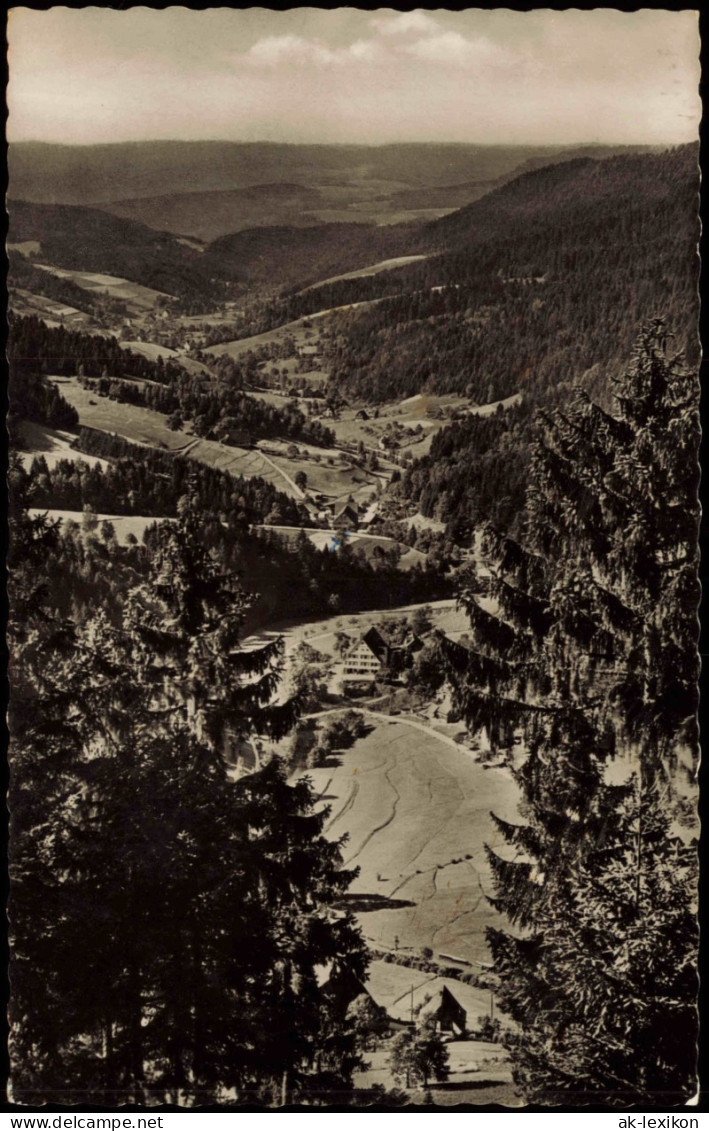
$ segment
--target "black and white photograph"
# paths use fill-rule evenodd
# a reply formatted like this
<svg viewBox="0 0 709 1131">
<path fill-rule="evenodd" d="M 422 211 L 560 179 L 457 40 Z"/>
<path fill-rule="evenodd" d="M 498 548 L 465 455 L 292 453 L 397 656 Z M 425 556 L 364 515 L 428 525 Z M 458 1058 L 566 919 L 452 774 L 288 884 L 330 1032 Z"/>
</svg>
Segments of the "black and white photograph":
<svg viewBox="0 0 709 1131">
<path fill-rule="evenodd" d="M 414 9 L 13 7 L 8 15 L 8 504 L 10 1104 L 19 1109 L 366 1111 L 676 1110 L 686 1117 L 698 1103 L 699 424 L 699 12 L 688 9 Z"/>
</svg>

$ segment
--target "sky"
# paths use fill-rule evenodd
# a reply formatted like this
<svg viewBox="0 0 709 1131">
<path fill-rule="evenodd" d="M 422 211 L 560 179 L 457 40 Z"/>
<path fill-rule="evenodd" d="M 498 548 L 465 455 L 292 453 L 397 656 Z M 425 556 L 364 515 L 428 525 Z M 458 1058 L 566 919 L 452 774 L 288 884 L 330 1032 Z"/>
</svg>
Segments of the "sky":
<svg viewBox="0 0 709 1131">
<path fill-rule="evenodd" d="M 515 144 L 620 143 L 674 144 L 696 139 L 700 113 L 698 13 L 647 9 L 625 14 L 611 9 L 515 12 L 502 8 L 456 12 L 294 8 L 279 12 L 260 8 L 234 9 L 56 8 L 40 11 L 17 7 L 9 11 L 9 141 L 36 140 L 73 144 L 159 139 L 212 139 L 371 144 L 424 141 Z"/>
</svg>

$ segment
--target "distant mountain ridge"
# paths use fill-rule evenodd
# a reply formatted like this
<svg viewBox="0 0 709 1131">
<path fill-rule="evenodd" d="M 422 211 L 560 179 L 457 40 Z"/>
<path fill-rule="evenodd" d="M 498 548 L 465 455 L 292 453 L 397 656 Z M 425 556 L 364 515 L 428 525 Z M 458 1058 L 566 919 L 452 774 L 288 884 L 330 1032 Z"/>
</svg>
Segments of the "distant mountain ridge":
<svg viewBox="0 0 709 1131">
<path fill-rule="evenodd" d="M 200 192 L 176 192 L 154 197 L 140 197 L 112 202 L 101 207 L 109 213 L 144 224 L 154 229 L 168 231 L 209 241 L 234 230 L 262 226 L 270 226 L 280 221 L 289 225 L 309 225 L 315 223 L 310 210 L 328 206 L 322 194 L 314 188 L 289 182 L 276 182 L 233 189 L 211 190 Z"/>
<path fill-rule="evenodd" d="M 501 236 L 507 223 L 530 220 L 548 213 L 565 213 L 594 204 L 617 211 L 624 200 L 628 204 L 670 201 L 680 185 L 695 171 L 698 158 L 698 144 L 689 144 L 658 152 L 614 154 L 598 160 L 588 156 L 582 156 L 528 170 L 492 190 L 483 197 L 428 225 L 425 230 L 441 246 L 455 247 L 460 239 L 476 238 L 485 230 Z"/>
<path fill-rule="evenodd" d="M 476 200 L 431 223 L 364 224 L 355 212 L 348 222 L 305 224 L 287 214 L 281 224 L 252 224 L 196 246 L 167 230 L 159 231 L 134 218 L 119 217 L 103 209 L 9 200 L 10 242 L 39 241 L 39 260 L 67 268 L 116 274 L 161 291 L 206 302 L 224 298 L 224 285 L 266 285 L 272 293 L 283 287 L 303 288 L 335 275 L 395 256 L 446 251 L 453 259 L 471 244 L 501 240 L 496 256 L 514 272 L 525 263 L 515 263 L 535 236 L 535 257 L 540 259 L 546 232 L 571 224 L 574 215 L 586 226 L 592 213 L 597 224 L 605 217 L 620 223 L 624 214 L 653 203 L 673 212 L 673 198 L 693 181 L 698 147 L 690 145 L 659 153 L 628 153 L 596 160 L 587 155 L 529 170 L 496 186 Z M 334 284 L 324 297 L 315 292 L 296 302 L 310 309 L 288 309 L 283 321 L 317 309 L 319 298 L 326 307 L 439 284 L 460 283 L 464 265 L 442 269 L 412 265 L 383 276 Z M 227 210 L 235 197 L 245 206 L 259 208 L 265 193 L 286 206 L 298 196 L 302 202 L 315 199 L 317 192 L 295 182 L 275 182 L 220 194 L 175 194 L 172 200 L 202 209 L 227 197 Z"/>
<path fill-rule="evenodd" d="M 164 231 L 209 240 L 249 227 L 282 224 L 306 226 L 322 222 L 359 221 L 387 224 L 448 211 L 474 200 L 522 171 L 582 154 L 600 157 L 630 149 L 638 153 L 648 147 L 491 146 L 429 143 L 373 146 L 303 145 L 256 142 L 182 142 L 163 141 L 67 146 L 30 142 L 12 144 L 9 154 L 10 197 L 38 203 L 88 206 L 102 209 Z"/>
<path fill-rule="evenodd" d="M 360 181 L 373 178 L 401 182 L 399 188 L 411 184 L 450 184 L 456 181 L 489 180 L 509 172 L 530 157 L 552 155 L 562 147 L 484 146 L 457 144 L 424 144 L 372 146 L 334 145 L 290 145 L 286 143 L 198 141 L 161 141 L 153 142 L 124 142 L 87 146 L 66 146 L 35 142 L 18 142 L 9 147 L 10 189 L 12 197 L 49 203 L 95 204 L 180 191 L 214 191 L 282 181 L 300 184 L 334 177 Z"/>
</svg>

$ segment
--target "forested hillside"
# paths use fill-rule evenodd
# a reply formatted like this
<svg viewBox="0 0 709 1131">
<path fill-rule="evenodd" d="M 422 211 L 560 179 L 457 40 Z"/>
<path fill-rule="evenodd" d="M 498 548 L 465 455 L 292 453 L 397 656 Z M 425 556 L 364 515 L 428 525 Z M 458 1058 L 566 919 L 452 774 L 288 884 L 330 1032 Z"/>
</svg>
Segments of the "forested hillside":
<svg viewBox="0 0 709 1131">
<path fill-rule="evenodd" d="M 211 244 L 210 254 L 244 256 L 247 263 L 294 252 L 285 277 L 300 280 L 300 288 L 270 301 L 255 300 L 236 321 L 236 337 L 258 333 L 318 310 L 381 299 L 363 310 L 342 312 L 330 323 L 326 356 L 333 384 L 345 394 L 376 402 L 402 398 L 421 392 L 462 392 L 478 403 L 489 403 L 518 391 L 545 392 L 562 389 L 595 364 L 608 364 L 616 371 L 631 347 L 639 322 L 662 308 L 677 327 L 690 360 L 697 358 L 696 322 L 686 314 L 694 299 L 699 266 L 693 253 L 697 242 L 697 150 L 690 144 L 658 154 L 624 155 L 600 161 L 585 157 L 530 171 L 455 213 L 429 225 L 397 227 L 373 233 L 337 225 L 329 230 L 343 261 L 367 263 L 364 250 L 369 239 L 370 263 L 389 255 L 425 254 L 423 261 L 378 274 L 331 283 L 300 292 L 318 264 L 322 278 L 336 269 L 335 248 L 327 249 L 327 229 L 246 232 Z"/>
<path fill-rule="evenodd" d="M 204 309 L 221 300 L 227 292 L 224 276 L 219 276 L 214 263 L 206 264 L 199 251 L 184 244 L 169 233 L 156 231 L 132 220 L 119 218 L 98 210 L 84 207 L 30 203 L 20 200 L 8 201 L 10 215 L 9 239 L 12 244 L 35 240 L 41 245 L 37 260 L 62 268 L 110 274 L 127 279 L 179 299 L 189 307 Z"/>
<path fill-rule="evenodd" d="M 433 438 L 429 454 L 405 468 L 399 487 L 399 495 L 426 516 L 445 522 L 449 534 L 459 545 L 469 545 L 479 522 L 489 520 L 504 529 L 515 529 L 523 516 L 528 459 L 527 451 L 534 429 L 527 405 L 523 404 L 485 417 L 471 416 L 448 426 Z"/>
<path fill-rule="evenodd" d="M 23 255 L 10 249 L 8 253 L 9 265 L 9 285 L 11 292 L 20 288 L 36 295 L 42 295 L 99 318 L 106 312 L 112 315 L 122 315 L 126 313 L 125 304 L 118 299 L 97 292 L 92 293 L 77 285 L 71 278 L 59 276 L 39 268 Z"/>
<path fill-rule="evenodd" d="M 237 431 L 247 443 L 257 438 L 283 436 L 328 446 L 333 440 L 333 433 L 317 421 L 309 421 L 299 409 L 288 404 L 283 407 L 272 406 L 244 393 L 238 385 L 227 380 L 213 384 L 198 381 L 176 361 L 158 356 L 154 361 L 119 346 L 114 338 L 87 334 L 58 327 L 48 327 L 40 318 L 10 316 L 9 342 L 11 421 L 26 418 L 57 424 L 56 412 L 39 416 L 28 412 L 25 403 L 30 389 L 35 400 L 44 398 L 54 406 L 59 395 L 52 384 L 40 380 L 44 375 L 78 376 L 85 381 L 98 380 L 90 386 L 98 393 L 126 403 L 139 404 L 173 416 L 173 426 L 178 427 L 187 417 L 193 420 L 195 434 L 209 437 L 217 429 L 228 439 Z M 74 412 L 67 420 L 72 424 L 77 420 Z M 138 384 L 125 378 L 138 378 Z"/>
<path fill-rule="evenodd" d="M 275 226 L 245 230 L 216 239 L 207 248 L 205 256 L 223 272 L 230 272 L 237 280 L 272 285 L 277 282 L 279 289 L 294 284 L 304 287 L 339 271 L 356 269 L 391 256 L 407 254 L 416 243 L 417 225 L 409 224 L 378 228 L 371 224 L 353 223 L 335 223 L 306 227 Z M 315 306 L 312 299 L 299 314 L 322 308 L 321 301 Z"/>
<path fill-rule="evenodd" d="M 521 391 L 559 391 L 597 363 L 617 369 L 631 348 L 639 321 L 663 308 L 677 330 L 692 362 L 698 357 L 694 306 L 699 263 L 693 253 L 697 242 L 696 149 L 688 146 L 664 154 L 612 158 L 604 162 L 580 161 L 532 172 L 427 229 L 427 240 L 448 252 L 402 270 L 397 281 L 406 283 L 406 293 L 342 318 L 342 329 L 331 352 L 332 382 L 345 393 L 383 401 L 424 391 L 460 391 L 481 404 Z M 366 282 L 366 298 L 376 290 L 377 277 Z"/>
<path fill-rule="evenodd" d="M 42 455 L 34 459 L 24 489 L 28 506 L 88 514 L 87 529 L 60 541 L 57 548 L 67 555 L 68 575 L 53 598 L 64 615 L 71 615 L 77 602 L 98 602 L 114 619 L 118 617 L 133 573 L 110 570 L 111 555 L 119 550 L 113 536 L 103 539 L 90 523 L 92 513 L 179 518 L 180 500 L 190 495 L 200 516 L 200 534 L 205 551 L 211 551 L 229 572 L 239 576 L 254 594 L 243 616 L 248 632 L 271 621 L 389 607 L 450 595 L 452 587 L 434 559 L 406 572 L 397 568 L 400 554 L 395 542 L 371 561 L 343 539 L 340 545 L 317 550 L 304 534 L 294 541 L 273 531 L 252 529 L 258 523 L 292 526 L 308 524 L 308 511 L 261 478 L 241 479 L 182 457 L 148 449 L 105 434 L 82 428 L 78 438 L 79 450 L 109 461 L 107 468 L 63 459 L 50 468 Z M 145 536 L 149 548 L 158 537 L 157 528 Z M 148 559 L 145 555 L 130 563 L 133 571 Z"/>
<path fill-rule="evenodd" d="M 80 332 L 60 326 L 52 328 L 37 316 L 24 317 L 9 315 L 8 356 L 11 366 L 11 376 L 34 370 L 43 374 L 64 375 L 80 374 L 89 377 L 113 376 L 130 377 L 167 384 L 184 371 L 178 362 L 158 358 L 154 361 L 120 346 L 114 337 Z"/>
<path fill-rule="evenodd" d="M 11 592 L 13 787 L 12 1005 L 13 1097 L 26 1104 L 82 1101 L 112 1104 L 211 1103 L 230 1094 L 269 1104 L 278 1096 L 316 1099 L 351 1084 L 351 1072 L 360 1063 L 357 1036 L 345 1016 L 346 1002 L 316 984 L 315 967 L 336 962 L 336 971 L 362 978 L 369 959 L 352 914 L 332 909 L 357 872 L 343 868 L 341 846 L 322 837 L 326 816 L 307 781 L 291 786 L 278 760 L 236 783 L 227 777 L 224 744 L 249 735 L 284 736 L 299 714 L 297 698 L 271 703 L 282 669 L 282 640 L 248 651 L 238 646 L 250 597 L 205 551 L 194 504 L 184 499 L 179 524 L 158 536 L 151 552 L 119 549 L 87 530 L 63 539 L 46 519 L 27 515 L 24 474 L 13 462 Z M 112 621 L 96 589 L 97 576 L 103 580 L 116 612 Z M 204 681 L 203 656 L 217 657 Z M 298 1042 L 273 1039 L 297 1028 Z M 125 600 L 116 610 L 114 597 L 123 585 Z M 62 613 L 71 592 L 71 623 Z"/>
<path fill-rule="evenodd" d="M 468 247 L 398 273 L 417 276 L 417 292 L 348 316 L 349 331 L 333 337 L 333 384 L 357 394 L 382 399 L 430 389 L 455 389 L 482 404 L 521 392 L 522 406 L 498 419 L 457 421 L 433 439 L 430 452 L 404 473 L 399 493 L 427 515 L 444 520 L 465 539 L 476 522 L 486 517 L 507 526 L 520 520 L 535 410 L 566 401 L 579 383 L 607 407 L 612 381 L 619 376 L 643 319 L 664 311 L 676 344 L 694 366 L 698 359 L 696 150 L 689 146 L 658 156 L 613 158 L 600 164 L 581 162 L 529 174 L 454 217 L 446 218 L 435 228 L 469 241 Z M 426 278 L 447 279 L 446 290 L 431 292 L 423 287 Z M 493 196 L 500 202 L 502 220 L 491 202 Z"/>
<path fill-rule="evenodd" d="M 78 451 L 109 461 L 106 468 L 79 461 L 61 460 L 51 470 L 42 456 L 37 457 L 32 466 L 32 483 L 29 495 L 33 506 L 81 512 L 85 509 L 113 514 L 177 517 L 178 500 L 189 491 L 198 501 L 204 513 L 210 512 L 220 520 L 237 528 L 265 521 L 272 512 L 277 513 L 282 523 L 297 525 L 307 519 L 307 512 L 291 498 L 261 478 L 238 479 L 222 471 L 170 453 L 142 447 L 119 437 L 81 427 L 76 442 Z"/>
<path fill-rule="evenodd" d="M 126 1113 L 134 1130 L 163 1123 L 152 1111 L 242 1111 L 691 1110 L 702 1090 L 697 1067 L 701 607 L 700 75 L 697 12 L 480 8 L 166 8 L 106 6 L 12 9 L 8 218 L 8 700 L 10 853 L 8 1051 L 12 1102 L 29 1110 L 69 1107 Z"/>
</svg>

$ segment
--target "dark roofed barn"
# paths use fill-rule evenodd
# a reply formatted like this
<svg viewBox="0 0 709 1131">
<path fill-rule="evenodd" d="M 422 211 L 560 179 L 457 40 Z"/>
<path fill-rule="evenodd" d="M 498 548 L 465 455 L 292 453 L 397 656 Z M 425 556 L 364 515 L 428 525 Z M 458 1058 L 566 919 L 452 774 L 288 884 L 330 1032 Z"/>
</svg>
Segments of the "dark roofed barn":
<svg viewBox="0 0 709 1131">
<path fill-rule="evenodd" d="M 421 1007 L 420 1016 L 422 1020 L 433 1020 L 439 1032 L 462 1036 L 466 1031 L 467 1015 L 465 1010 L 445 984 L 432 998 Z"/>
</svg>

